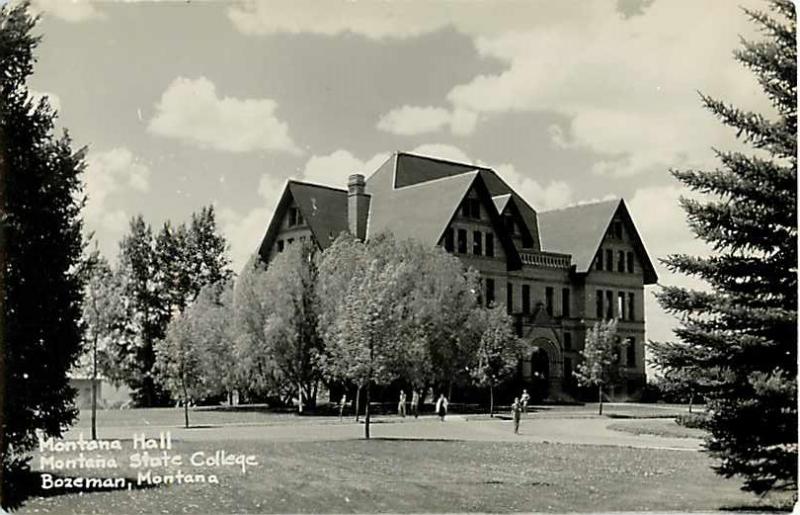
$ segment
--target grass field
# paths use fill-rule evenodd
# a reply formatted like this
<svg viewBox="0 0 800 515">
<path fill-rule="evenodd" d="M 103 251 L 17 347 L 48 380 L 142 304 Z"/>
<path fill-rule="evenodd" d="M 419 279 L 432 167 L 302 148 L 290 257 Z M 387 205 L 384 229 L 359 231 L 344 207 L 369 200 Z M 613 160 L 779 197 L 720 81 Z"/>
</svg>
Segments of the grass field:
<svg viewBox="0 0 800 515">
<path fill-rule="evenodd" d="M 670 419 L 646 419 L 642 420 L 635 420 L 613 423 L 608 426 L 609 429 L 635 434 L 641 434 L 665 437 L 688 438 L 703 438 L 707 436 L 707 432 L 701 429 L 691 428 L 685 427 Z"/>
<path fill-rule="evenodd" d="M 204 469 L 207 473 L 218 471 L 220 484 L 169 485 L 145 490 L 124 490 L 32 498 L 21 511 L 25 513 L 189 513 L 443 512 L 584 511 L 685 511 L 782 507 L 779 499 L 771 499 L 760 504 L 754 496 L 738 491 L 739 482 L 721 479 L 710 470 L 708 457 L 700 453 L 597 446 L 585 446 L 522 442 L 516 443 L 447 441 L 351 440 L 335 442 L 177 442 L 175 451 L 187 456 L 193 452 L 223 449 L 229 453 L 256 454 L 259 464 L 244 475 L 235 468 Z M 125 467 L 129 450 L 116 453 Z M 123 467 L 121 474 L 136 479 L 136 472 Z M 86 469 L 83 476 L 103 475 Z"/>
</svg>

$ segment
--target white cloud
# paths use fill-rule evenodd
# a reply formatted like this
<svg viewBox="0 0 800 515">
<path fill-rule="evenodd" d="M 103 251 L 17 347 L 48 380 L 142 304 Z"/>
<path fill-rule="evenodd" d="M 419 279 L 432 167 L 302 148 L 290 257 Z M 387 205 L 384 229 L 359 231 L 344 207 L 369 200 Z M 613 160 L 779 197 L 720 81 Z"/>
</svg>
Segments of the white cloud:
<svg viewBox="0 0 800 515">
<path fill-rule="evenodd" d="M 414 135 L 437 132 L 449 125 L 452 133 L 458 135 L 469 135 L 474 131 L 477 121 L 477 114 L 473 111 L 463 109 L 449 110 L 444 108 L 428 106 L 422 107 L 405 105 L 391 110 L 380 118 L 377 124 L 378 129 L 398 135 Z"/>
<path fill-rule="evenodd" d="M 70 22 L 79 22 L 94 19 L 101 19 L 106 16 L 96 8 L 96 3 L 85 0 L 33 0 L 31 7 L 34 12 L 38 14 L 42 13 L 47 16 L 52 16 Z"/>
<path fill-rule="evenodd" d="M 156 113 L 148 125 L 148 131 L 154 134 L 174 138 L 204 148 L 210 148 L 231 152 L 246 152 L 254 150 L 301 153 L 290 137 L 287 124 L 274 116 L 278 104 L 270 99 L 241 99 L 218 96 L 215 85 L 205 77 L 194 79 L 178 77 L 167 87 L 156 107 Z"/>
<path fill-rule="evenodd" d="M 391 155 L 387 153 L 379 153 L 366 160 L 361 160 L 346 150 L 340 149 L 329 154 L 320 156 L 314 155 L 306 162 L 303 171 L 303 180 L 310 182 L 327 185 L 338 188 L 346 188 L 347 177 L 352 174 L 359 173 L 368 176 L 378 168 Z"/>
<path fill-rule="evenodd" d="M 682 1 L 656 2 L 642 15 L 627 19 L 620 18 L 612 3 L 592 2 L 593 14 L 590 24 L 582 14 L 547 28 L 539 27 L 493 35 L 480 35 L 475 39 L 478 52 L 483 56 L 504 60 L 508 67 L 496 75 L 482 75 L 453 88 L 447 97 L 455 108 L 464 108 L 487 114 L 544 111 L 557 113 L 571 119 L 568 129 L 551 131 L 551 138 L 557 146 L 581 146 L 609 157 L 595 165 L 593 172 L 623 176 L 676 166 L 703 166 L 713 159 L 709 147 L 731 145 L 731 132 L 701 108 L 697 90 L 721 96 L 745 108 L 762 110 L 769 108 L 751 73 L 732 58 L 731 53 L 738 43 L 738 34 L 752 33 L 752 26 L 737 7 L 723 2 L 702 3 L 703 16 L 715 20 L 714 31 L 703 24 L 685 23 L 698 6 L 693 2 Z"/>
<path fill-rule="evenodd" d="M 124 210 L 114 206 L 110 198 L 116 195 L 130 191 L 145 192 L 149 190 L 150 169 L 147 165 L 137 160 L 128 148 L 118 147 L 105 152 L 91 153 L 86 157 L 85 190 L 87 198 L 84 214 L 88 229 L 102 231 L 108 236 L 107 240 L 118 240 L 127 227 L 128 215 Z"/>
<path fill-rule="evenodd" d="M 413 135 L 434 132 L 439 130 L 450 122 L 451 115 L 447 109 L 434 107 L 418 107 L 405 105 L 399 108 L 393 109 L 381 117 L 377 124 L 377 128 L 384 131 L 399 135 Z"/>
<path fill-rule="evenodd" d="M 230 254 L 233 269 L 238 273 L 244 266 L 248 259 L 257 251 L 281 194 L 287 181 L 264 174 L 259 179 L 257 190 L 259 194 L 259 206 L 245 213 L 241 213 L 231 208 L 224 208 L 219 211 L 221 229 L 230 246 Z"/>
</svg>

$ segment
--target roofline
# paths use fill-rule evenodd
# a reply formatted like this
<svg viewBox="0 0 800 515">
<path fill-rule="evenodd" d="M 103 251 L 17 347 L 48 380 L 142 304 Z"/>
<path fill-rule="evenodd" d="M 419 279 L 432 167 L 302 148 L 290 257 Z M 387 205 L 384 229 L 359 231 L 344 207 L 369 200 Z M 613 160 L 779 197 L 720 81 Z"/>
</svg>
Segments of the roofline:
<svg viewBox="0 0 800 515">
<path fill-rule="evenodd" d="M 393 185 L 393 191 L 404 191 L 410 188 L 430 185 L 430 184 L 462 177 L 465 175 L 473 174 L 478 175 L 480 172 L 480 170 L 476 169 L 475 170 L 467 171 L 460 174 L 447 176 L 429 180 L 427 181 L 422 181 L 412 184 L 398 188 Z"/>
<path fill-rule="evenodd" d="M 480 166 L 473 163 L 468 163 L 441 158 L 437 157 L 433 157 L 422 154 L 418 154 L 410 152 L 396 151 L 395 154 L 399 156 L 400 155 L 406 155 L 419 158 L 426 159 L 447 164 L 452 164 L 464 166 L 469 166 L 481 170 L 493 170 L 489 167 L 484 166 Z"/>
<path fill-rule="evenodd" d="M 287 180 L 287 184 L 296 184 L 306 186 L 321 188 L 339 192 L 347 193 L 348 191 L 347 189 L 339 188 L 334 187 L 318 183 L 316 183 L 305 181 L 303 181 L 292 179 Z"/>
<path fill-rule="evenodd" d="M 623 200 L 621 197 L 616 197 L 611 199 L 594 201 L 574 204 L 559 208 L 544 211 L 540 211 L 541 214 L 548 213 L 554 213 L 559 211 L 563 211 L 576 208 L 588 206 L 593 206 L 601 204 L 610 203 L 618 203 Z"/>
</svg>

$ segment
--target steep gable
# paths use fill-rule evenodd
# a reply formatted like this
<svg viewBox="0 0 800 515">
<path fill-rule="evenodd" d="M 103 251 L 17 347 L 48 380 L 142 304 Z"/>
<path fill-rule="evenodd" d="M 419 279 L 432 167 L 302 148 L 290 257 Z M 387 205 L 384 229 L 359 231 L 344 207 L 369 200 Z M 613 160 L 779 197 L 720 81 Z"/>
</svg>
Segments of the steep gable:
<svg viewBox="0 0 800 515">
<path fill-rule="evenodd" d="M 281 225 L 289 208 L 293 203 L 297 206 L 316 243 L 321 250 L 326 249 L 340 233 L 347 230 L 347 191 L 316 184 L 306 183 L 295 181 L 288 181 L 279 200 L 258 251 L 259 256 L 266 262 L 269 258 L 269 253 L 281 229 Z"/>
<path fill-rule="evenodd" d="M 591 268 L 595 256 L 602 243 L 614 216 L 618 213 L 624 218 L 633 236 L 633 243 L 644 271 L 644 284 L 652 284 L 657 282 L 657 275 L 639 234 L 623 200 L 615 199 L 613 200 L 581 205 L 539 213 L 540 236 L 543 250 L 571 255 L 577 273 L 587 273 Z"/>
</svg>

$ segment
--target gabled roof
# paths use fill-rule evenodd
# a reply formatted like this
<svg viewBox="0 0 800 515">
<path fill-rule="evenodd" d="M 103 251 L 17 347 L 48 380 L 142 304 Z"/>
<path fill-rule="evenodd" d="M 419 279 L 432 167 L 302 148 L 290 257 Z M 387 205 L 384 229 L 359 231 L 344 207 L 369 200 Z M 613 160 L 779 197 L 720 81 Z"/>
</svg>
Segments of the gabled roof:
<svg viewBox="0 0 800 515">
<path fill-rule="evenodd" d="M 508 266 L 514 269 L 520 266 L 520 259 L 512 241 L 507 234 L 487 188 L 478 170 L 438 178 L 398 188 L 393 187 L 393 169 L 381 167 L 367 182 L 367 191 L 372 197 L 370 204 L 367 231 L 367 239 L 383 232 L 390 232 L 399 239 L 412 238 L 429 245 L 436 245 L 453 219 L 467 193 L 474 188 L 483 202 L 496 232 L 499 241 L 506 253 Z"/>
<path fill-rule="evenodd" d="M 373 174 L 367 180 L 367 192 L 372 193 L 379 182 L 381 188 L 402 188 L 426 182 L 478 171 L 487 189 L 492 197 L 509 195 L 513 198 L 522 218 L 530 233 L 533 241 L 533 250 L 541 250 L 537 214 L 533 208 L 490 168 L 480 165 L 461 163 L 404 152 L 396 152 Z"/>
<path fill-rule="evenodd" d="M 590 271 L 595 256 L 606 234 L 614 215 L 619 212 L 633 236 L 633 243 L 644 269 L 644 284 L 652 284 L 657 282 L 657 275 L 639 234 L 623 200 L 612 200 L 575 206 L 562 209 L 537 213 L 541 234 L 542 250 L 572 255 L 572 261 L 576 268 L 576 273 L 586 273 Z"/>
<path fill-rule="evenodd" d="M 280 228 L 280 224 L 293 198 L 321 250 L 326 249 L 339 234 L 348 229 L 347 212 L 347 190 L 334 188 L 322 185 L 290 180 L 286 185 L 274 212 L 268 228 L 259 248 L 259 255 L 264 259 L 268 258 L 268 253 Z"/>
</svg>

